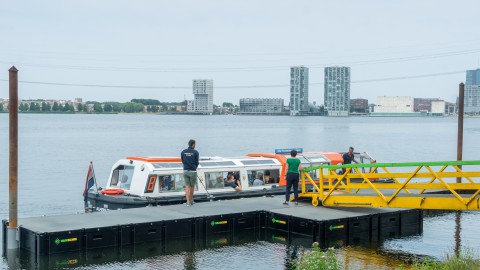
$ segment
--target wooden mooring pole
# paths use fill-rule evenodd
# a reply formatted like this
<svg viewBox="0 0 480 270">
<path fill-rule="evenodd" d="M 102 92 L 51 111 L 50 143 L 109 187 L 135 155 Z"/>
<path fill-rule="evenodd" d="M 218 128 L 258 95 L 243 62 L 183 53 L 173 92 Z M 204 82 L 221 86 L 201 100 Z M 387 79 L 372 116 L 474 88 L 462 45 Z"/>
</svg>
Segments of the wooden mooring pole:
<svg viewBox="0 0 480 270">
<path fill-rule="evenodd" d="M 464 108 L 464 83 L 460 83 L 459 88 L 458 110 L 458 127 L 457 148 L 457 161 L 461 161 L 462 160 L 463 150 L 463 130 Z M 458 176 L 456 182 L 458 183 L 462 183 L 462 178 Z M 461 170 L 461 164 L 459 167 Z"/>
<path fill-rule="evenodd" d="M 18 165 L 18 71 L 13 65 L 9 70 L 9 217 L 8 226 L 7 245 L 7 249 L 18 249 L 18 244 L 17 238 L 18 232 Z"/>
</svg>

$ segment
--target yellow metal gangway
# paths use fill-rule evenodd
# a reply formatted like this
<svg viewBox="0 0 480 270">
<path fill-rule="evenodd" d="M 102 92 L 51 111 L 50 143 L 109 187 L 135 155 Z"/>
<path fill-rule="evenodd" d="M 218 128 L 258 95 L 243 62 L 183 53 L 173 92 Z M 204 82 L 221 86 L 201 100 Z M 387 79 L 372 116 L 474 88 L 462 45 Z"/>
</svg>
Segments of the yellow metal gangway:
<svg viewBox="0 0 480 270">
<path fill-rule="evenodd" d="M 430 209 L 459 210 L 480 210 L 480 160 L 476 161 L 450 161 L 428 162 L 388 163 L 355 164 L 328 166 L 318 166 L 304 169 L 301 174 L 301 192 L 298 196 L 312 198 L 312 203 L 315 207 L 321 202 L 324 206 L 347 207 L 376 207 Z"/>
</svg>

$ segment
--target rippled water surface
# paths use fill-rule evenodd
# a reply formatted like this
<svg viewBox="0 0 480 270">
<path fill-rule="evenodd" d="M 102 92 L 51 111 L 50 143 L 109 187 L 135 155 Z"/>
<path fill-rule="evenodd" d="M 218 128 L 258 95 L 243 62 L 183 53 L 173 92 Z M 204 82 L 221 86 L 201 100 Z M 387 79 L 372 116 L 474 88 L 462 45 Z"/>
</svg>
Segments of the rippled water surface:
<svg viewBox="0 0 480 270">
<path fill-rule="evenodd" d="M 50 115 L 20 114 L 19 122 L 19 216 L 24 217 L 83 212 L 82 192 L 89 162 L 93 160 L 98 183 L 102 186 L 114 162 L 128 155 L 177 156 L 191 137 L 197 139 L 197 148 L 203 156 L 236 156 L 251 152 L 272 152 L 274 148 L 301 147 L 307 150 L 344 151 L 353 146 L 359 151 L 366 151 L 380 162 L 456 160 L 457 118 L 381 118 L 359 117 L 340 118 L 312 117 L 206 116 L 110 115 Z M 9 263 L 17 263 L 27 269 L 35 268 L 124 269 L 283 269 L 311 243 L 310 239 L 260 238 L 249 235 L 233 241 L 220 239 L 218 244 L 203 248 L 192 247 L 184 244 L 166 251 L 154 245 L 147 245 L 119 251 L 109 250 L 90 252 L 79 257 L 67 255 L 47 261 L 41 260 L 37 266 L 25 254 L 16 262 L 0 259 L 0 268 L 7 268 Z M 475 212 L 437 214 L 425 217 L 423 234 L 406 238 L 393 239 L 368 247 L 346 247 L 336 250 L 348 269 L 392 269 L 403 263 L 404 258 L 412 255 L 428 255 L 439 259 L 452 250 L 469 247 L 476 251 L 480 250 L 479 214 Z M 8 114 L 0 114 L 0 162 L 0 219 L 8 219 Z M 464 141 L 464 160 L 479 160 L 480 118 L 466 118 L 465 122 Z"/>
</svg>

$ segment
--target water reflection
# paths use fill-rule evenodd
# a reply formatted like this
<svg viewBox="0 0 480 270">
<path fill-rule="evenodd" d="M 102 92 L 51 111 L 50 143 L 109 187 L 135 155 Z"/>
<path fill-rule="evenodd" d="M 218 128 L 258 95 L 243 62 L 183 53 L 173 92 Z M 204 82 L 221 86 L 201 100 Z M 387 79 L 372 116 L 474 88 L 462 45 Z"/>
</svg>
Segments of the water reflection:
<svg viewBox="0 0 480 270">
<path fill-rule="evenodd" d="M 304 252 L 310 249 L 313 240 L 312 236 L 296 235 L 281 231 L 262 229 L 253 229 L 251 230 L 243 230 L 235 234 L 225 233 L 212 234 L 200 240 L 188 238 L 182 239 L 168 239 L 162 242 L 154 242 L 118 248 L 90 250 L 84 253 L 55 254 L 36 258 L 31 252 L 21 252 L 19 263 L 20 268 L 27 269 L 178 269 L 222 269 L 226 268 L 245 269 L 289 269 L 294 261 Z M 374 242 L 370 243 L 361 242 L 361 246 L 353 245 L 340 248 L 336 250 L 340 260 L 345 263 L 346 269 L 363 269 L 367 267 L 377 269 L 393 269 L 404 263 L 399 259 L 393 259 L 389 256 L 385 256 L 376 252 L 381 243 Z"/>
<path fill-rule="evenodd" d="M 312 236 L 290 234 L 284 231 L 260 229 L 234 231 L 234 233 L 211 233 L 202 238 L 168 239 L 163 242 L 153 242 L 114 249 L 104 249 L 90 250 L 84 253 L 59 254 L 37 258 L 29 252 L 21 252 L 20 257 L 4 254 L 7 260 L 4 264 L 13 269 L 170 269 L 221 269 L 234 267 L 241 269 L 288 269 L 294 260 L 309 248 L 314 240 Z M 423 226 L 402 226 L 400 231 L 392 234 L 389 228 L 380 228 L 378 233 L 352 233 L 346 238 L 340 235 L 336 239 L 333 233 L 321 243 L 321 247 L 336 246 L 339 258 L 345 265 L 345 269 L 396 269 L 401 265 L 408 270 L 408 264 L 425 256 L 431 256 L 437 259 L 442 259 L 438 254 L 458 252 L 473 243 L 472 249 L 478 250 L 479 236 L 472 233 L 478 226 L 478 212 L 429 211 L 425 213 Z"/>
<path fill-rule="evenodd" d="M 457 254 L 463 249 L 470 249 L 477 252 L 480 250 L 480 237 L 478 230 L 480 212 L 476 211 L 444 211 L 436 210 L 432 211 L 425 211 L 423 226 L 423 232 L 418 235 L 389 240 L 385 241 L 379 249 L 380 252 L 390 257 L 399 257 L 407 262 L 416 258 L 421 259 L 426 256 L 432 257 L 437 260 L 441 260 L 448 254 L 450 255 Z"/>
</svg>

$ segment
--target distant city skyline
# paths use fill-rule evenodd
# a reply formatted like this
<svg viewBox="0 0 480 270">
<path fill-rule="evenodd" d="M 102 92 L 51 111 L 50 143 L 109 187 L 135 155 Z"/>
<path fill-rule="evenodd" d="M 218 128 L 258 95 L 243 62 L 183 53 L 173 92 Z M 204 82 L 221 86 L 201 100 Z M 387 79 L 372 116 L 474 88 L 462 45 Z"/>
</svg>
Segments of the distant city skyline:
<svg viewBox="0 0 480 270">
<path fill-rule="evenodd" d="M 8 96 L 8 69 L 14 64 L 19 70 L 19 97 L 26 99 L 69 99 L 80 96 L 85 100 L 110 101 L 125 101 L 137 98 L 149 98 L 167 101 L 179 101 L 191 95 L 191 80 L 198 78 L 207 78 L 215 80 L 215 94 L 213 103 L 229 102 L 238 104 L 240 98 L 282 98 L 287 102 L 290 98 L 289 72 L 291 66 L 303 65 L 309 69 L 309 103 L 323 104 L 323 69 L 328 66 L 350 66 L 352 71 L 350 98 L 366 98 L 372 102 L 380 95 L 405 95 L 454 101 L 458 93 L 458 84 L 465 81 L 465 71 L 480 68 L 480 38 L 475 36 L 480 20 L 477 15 L 480 5 L 478 1 L 415 0 L 393 1 L 313 1 L 299 0 L 294 4 L 270 0 L 260 1 L 248 0 L 237 2 L 215 0 L 203 2 L 189 0 L 169 3 L 148 0 L 137 3 L 121 0 L 69 2 L 24 0 L 3 2 L 0 11 L 0 32 L 4 40 L 0 45 L 0 97 Z"/>
</svg>

